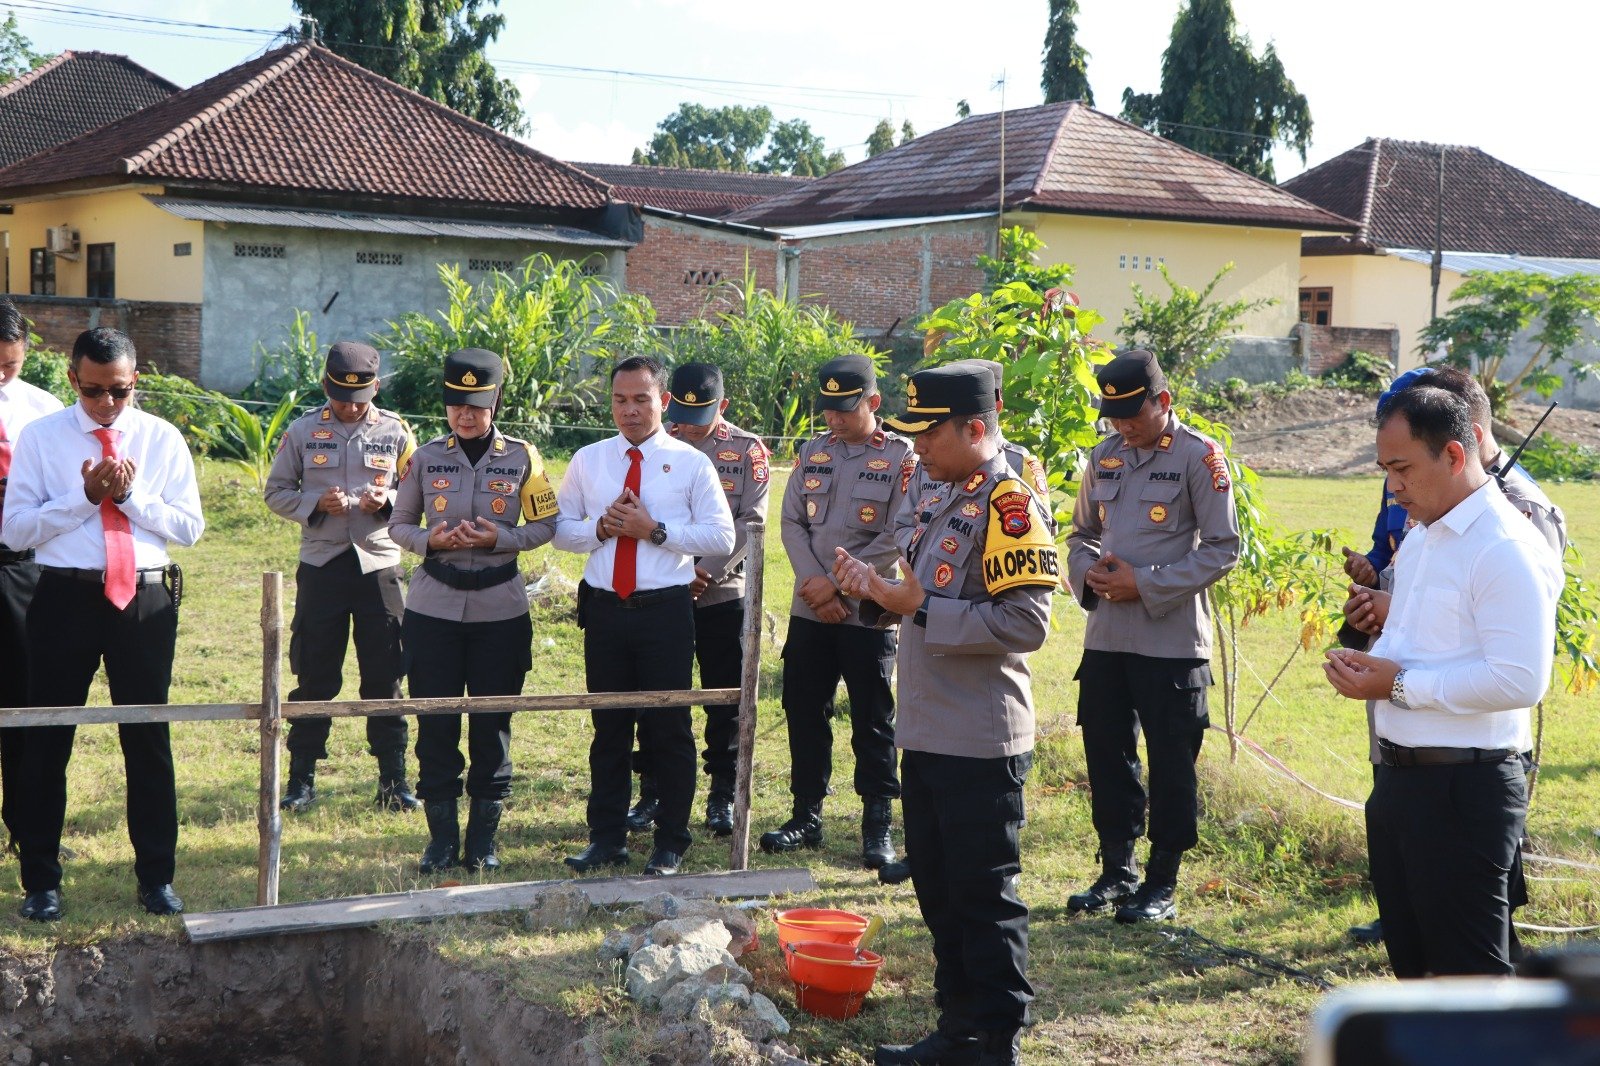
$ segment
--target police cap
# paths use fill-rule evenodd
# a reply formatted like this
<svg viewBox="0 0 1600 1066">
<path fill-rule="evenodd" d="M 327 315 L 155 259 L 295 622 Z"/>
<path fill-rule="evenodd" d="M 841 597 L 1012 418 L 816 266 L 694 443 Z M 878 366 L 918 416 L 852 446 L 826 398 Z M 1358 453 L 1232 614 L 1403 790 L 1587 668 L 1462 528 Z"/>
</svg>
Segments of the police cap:
<svg viewBox="0 0 1600 1066">
<path fill-rule="evenodd" d="M 992 376 L 997 408 L 1003 400 L 1003 365 L 1000 361 L 975 358 L 970 358 L 957 361 L 961 364 L 977 366 L 986 369 Z"/>
<path fill-rule="evenodd" d="M 823 410 L 853 411 L 864 397 L 872 391 L 876 382 L 876 373 L 870 358 L 858 355 L 848 355 L 829 360 L 818 369 L 818 380 L 821 392 L 817 407 Z"/>
<path fill-rule="evenodd" d="M 985 366 L 968 361 L 918 371 L 907 384 L 907 407 L 904 417 L 886 419 L 884 423 L 900 433 L 915 434 L 932 429 L 952 417 L 967 415 L 979 415 L 995 411 L 993 377 Z"/>
<path fill-rule="evenodd" d="M 669 391 L 671 396 L 666 413 L 666 420 L 676 424 L 703 426 L 711 424 L 717 417 L 724 394 L 723 378 L 719 367 L 704 363 L 686 363 L 677 367 L 672 374 Z"/>
<path fill-rule="evenodd" d="M 504 361 L 500 355 L 484 349 L 470 348 L 450 353 L 445 357 L 443 396 L 445 406 L 459 406 L 463 405 L 490 408 L 494 406 L 498 396 L 498 388 L 505 378 Z"/>
<path fill-rule="evenodd" d="M 1131 418 L 1139 412 L 1147 399 L 1168 390 L 1166 378 L 1153 353 L 1142 349 L 1134 349 L 1119 354 L 1096 371 L 1101 417 L 1114 419 Z"/>
<path fill-rule="evenodd" d="M 325 363 L 324 389 L 330 399 L 344 402 L 361 403 L 371 401 L 377 390 L 379 366 L 379 354 L 373 347 L 359 342 L 343 341 L 333 344 L 329 349 Z"/>
</svg>

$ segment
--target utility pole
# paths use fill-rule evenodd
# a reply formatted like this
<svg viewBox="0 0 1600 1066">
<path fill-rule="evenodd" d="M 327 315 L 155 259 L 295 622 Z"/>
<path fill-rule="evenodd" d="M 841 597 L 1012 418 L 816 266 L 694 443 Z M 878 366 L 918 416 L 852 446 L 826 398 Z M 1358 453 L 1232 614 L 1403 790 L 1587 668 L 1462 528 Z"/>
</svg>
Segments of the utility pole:
<svg viewBox="0 0 1600 1066">
<path fill-rule="evenodd" d="M 999 87 L 1001 96 L 999 122 L 999 162 L 996 234 L 996 256 L 1000 255 L 1000 234 L 1003 228 L 1003 216 L 1005 205 L 1005 189 L 1006 185 L 1005 166 L 1005 101 L 1006 73 L 1003 67 L 1002 73 L 997 81 L 991 88 Z"/>
<path fill-rule="evenodd" d="M 1445 184 L 1445 164 L 1446 146 L 1440 145 L 1437 167 L 1437 187 L 1434 248 L 1431 263 L 1431 302 L 1430 321 L 1438 318 L 1438 300 L 1442 271 L 1442 214 Z"/>
</svg>

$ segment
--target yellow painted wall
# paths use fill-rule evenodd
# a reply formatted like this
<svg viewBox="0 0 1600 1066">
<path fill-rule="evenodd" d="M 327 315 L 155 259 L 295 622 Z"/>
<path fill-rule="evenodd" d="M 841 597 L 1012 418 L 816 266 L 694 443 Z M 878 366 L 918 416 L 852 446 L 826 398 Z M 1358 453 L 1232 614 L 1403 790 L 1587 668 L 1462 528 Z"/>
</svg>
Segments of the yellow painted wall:
<svg viewBox="0 0 1600 1066">
<path fill-rule="evenodd" d="M 115 243 L 115 297 L 119 299 L 199 303 L 202 299 L 204 223 L 177 218 L 147 201 L 144 195 L 161 193 L 161 188 L 150 186 L 54 197 L 15 205 L 12 216 L 0 216 L 0 230 L 8 232 L 9 291 L 27 294 L 29 287 L 29 249 L 45 246 L 47 227 L 65 224 L 79 230 L 80 249 L 77 261 L 56 257 L 56 296 L 86 296 L 88 244 Z M 174 256 L 174 244 L 189 242 L 189 256 Z"/>
<path fill-rule="evenodd" d="M 1007 215 L 1007 223 L 1030 226 L 1046 244 L 1040 259 L 1046 263 L 1070 262 L 1077 270 L 1072 287 L 1083 303 L 1104 315 L 1108 322 L 1096 331 L 1101 338 L 1113 341 L 1124 311 L 1132 306 L 1131 286 L 1138 282 L 1146 293 L 1164 299 L 1170 292 L 1154 264 L 1163 260 L 1175 281 L 1200 289 L 1229 261 L 1236 265 L 1213 294 L 1216 300 L 1275 298 L 1278 303 L 1250 314 L 1242 321 L 1240 333 L 1255 336 L 1286 336 L 1297 320 L 1301 232 L 1292 230 L 1049 214 Z"/>
<path fill-rule="evenodd" d="M 1332 287 L 1332 326 L 1397 329 L 1400 334 L 1400 369 L 1411 369 L 1422 362 L 1416 350 L 1422 330 L 1429 320 L 1431 303 L 1430 265 L 1384 255 L 1309 256 L 1302 259 L 1299 287 Z M 1446 270 L 1441 275 L 1440 306 L 1441 312 L 1454 305 L 1449 296 L 1463 279 L 1461 274 Z"/>
</svg>

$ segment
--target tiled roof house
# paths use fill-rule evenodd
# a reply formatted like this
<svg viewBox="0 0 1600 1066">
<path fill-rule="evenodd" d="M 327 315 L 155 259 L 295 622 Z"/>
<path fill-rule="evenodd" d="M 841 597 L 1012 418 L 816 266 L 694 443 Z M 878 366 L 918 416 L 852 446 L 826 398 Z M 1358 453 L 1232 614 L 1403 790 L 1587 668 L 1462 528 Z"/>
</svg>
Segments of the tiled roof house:
<svg viewBox="0 0 1600 1066">
<path fill-rule="evenodd" d="M 122 55 L 92 51 L 65 51 L 0 87 L 0 167 L 7 166 L 161 101 L 178 92 L 179 87 Z"/>
</svg>

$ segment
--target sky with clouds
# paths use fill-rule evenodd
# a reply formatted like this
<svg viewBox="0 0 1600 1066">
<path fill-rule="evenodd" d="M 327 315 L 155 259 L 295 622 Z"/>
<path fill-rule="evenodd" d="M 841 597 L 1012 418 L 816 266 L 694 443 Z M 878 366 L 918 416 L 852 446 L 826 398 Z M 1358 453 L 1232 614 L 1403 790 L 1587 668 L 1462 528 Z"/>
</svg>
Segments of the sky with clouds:
<svg viewBox="0 0 1600 1066">
<path fill-rule="evenodd" d="M 1047 0 L 807 0 L 803 4 L 717 0 L 500 0 L 508 26 L 489 54 L 520 88 L 535 147 L 569 161 L 625 162 L 679 103 L 767 105 L 779 119 L 801 118 L 852 162 L 863 156 L 866 138 L 881 117 L 926 132 L 954 121 L 959 99 L 984 112 L 1005 107 L 1040 103 L 1039 61 L 1048 8 Z M 1277 153 L 1277 175 L 1283 179 L 1375 136 L 1475 146 L 1593 203 L 1600 203 L 1600 141 L 1587 122 L 1595 35 L 1600 19 L 1593 5 L 1565 0 L 1529 0 L 1511 7 L 1474 0 L 1345 0 L 1336 4 L 1233 0 L 1239 25 L 1259 50 L 1270 41 L 1311 106 L 1315 134 L 1306 165 L 1292 152 Z M 280 0 L 13 0 L 19 26 L 39 50 L 96 49 L 122 53 L 185 86 L 258 54 L 271 38 L 231 28 L 273 30 L 292 22 L 292 6 Z M 1099 107 L 1116 114 L 1124 88 L 1155 92 L 1177 0 L 1080 0 L 1079 41 L 1090 51 L 1089 74 Z M 159 26 L 106 16 L 178 18 L 231 29 Z"/>
</svg>

